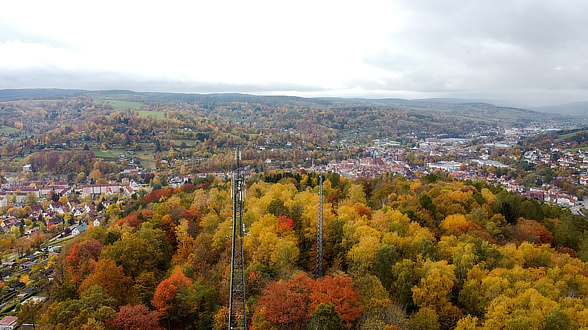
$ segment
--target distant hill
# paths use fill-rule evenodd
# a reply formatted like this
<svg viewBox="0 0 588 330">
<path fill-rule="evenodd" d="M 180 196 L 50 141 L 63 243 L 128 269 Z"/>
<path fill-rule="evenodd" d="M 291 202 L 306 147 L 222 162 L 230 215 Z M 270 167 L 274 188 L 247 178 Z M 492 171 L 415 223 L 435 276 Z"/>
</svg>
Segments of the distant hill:
<svg viewBox="0 0 588 330">
<path fill-rule="evenodd" d="M 331 102 L 335 105 L 344 107 L 353 106 L 364 106 L 391 107 L 414 111 L 422 111 L 432 113 L 441 113 L 446 116 L 477 121 L 493 122 L 502 121 L 512 122 L 553 121 L 570 121 L 571 117 L 560 114 L 556 114 L 511 107 L 497 106 L 492 104 L 462 99 L 423 99 L 417 100 L 395 99 L 356 99 L 334 98 L 322 98 Z"/>
<path fill-rule="evenodd" d="M 525 123 L 541 121 L 570 121 L 570 115 L 588 114 L 588 102 L 568 105 L 568 112 L 562 111 L 545 107 L 534 109 L 535 111 L 511 107 L 496 106 L 492 104 L 463 99 L 443 98 L 438 98 L 410 100 L 396 98 L 378 99 L 344 98 L 325 97 L 319 98 L 308 98 L 278 95 L 267 96 L 233 93 L 200 94 L 150 92 L 136 92 L 125 90 L 90 91 L 84 90 L 58 89 L 7 89 L 0 91 L 0 100 L 37 99 L 44 99 L 59 98 L 85 95 L 98 96 L 103 99 L 134 101 L 142 102 L 165 101 L 208 104 L 249 103 L 256 103 L 279 107 L 290 105 L 302 107 L 333 108 L 365 107 L 398 109 L 412 111 L 442 114 L 453 118 L 487 122 L 495 122 L 499 121 Z"/>
<path fill-rule="evenodd" d="M 580 116 L 584 117 L 588 117 L 588 101 L 582 102 L 571 103 L 559 105 L 545 106 L 532 108 L 532 110 L 539 112 L 550 113 L 554 113 L 564 115 Z"/>
<path fill-rule="evenodd" d="M 439 103 L 446 103 L 455 104 L 474 103 L 478 103 L 481 101 L 469 99 L 448 98 L 426 98 L 424 99 L 416 99 L 412 101 L 416 101 L 424 102 Z M 491 103 L 492 105 L 492 102 L 482 102 L 485 103 Z"/>
<path fill-rule="evenodd" d="M 11 100 L 29 99 L 50 98 L 58 98 L 70 96 L 75 96 L 83 94 L 90 92 L 85 90 L 61 89 L 4 89 L 0 91 L 0 100 L 4 101 Z"/>
</svg>

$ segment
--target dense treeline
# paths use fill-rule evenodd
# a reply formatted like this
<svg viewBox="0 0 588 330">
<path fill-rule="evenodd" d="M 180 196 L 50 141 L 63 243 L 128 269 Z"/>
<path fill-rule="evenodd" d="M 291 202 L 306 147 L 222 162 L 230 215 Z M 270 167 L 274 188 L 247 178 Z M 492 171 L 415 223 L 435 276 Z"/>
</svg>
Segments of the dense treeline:
<svg viewBox="0 0 588 330">
<path fill-rule="evenodd" d="M 154 98 L 128 98 L 137 102 L 115 100 L 105 101 L 99 96 L 90 94 L 61 99 L 35 101 L 29 100 L 0 103 L 0 126 L 8 126 L 15 131 L 8 136 L 0 136 L 0 156 L 3 160 L 1 170 L 14 171 L 25 164 L 27 156 L 38 151 L 84 149 L 107 152 L 112 149 L 142 154 L 142 158 L 151 164 L 159 152 L 157 160 L 190 160 L 186 165 L 192 171 L 221 171 L 231 167 L 221 158 L 236 145 L 243 146 L 245 165 L 250 165 L 261 171 L 265 170 L 264 162 L 267 158 L 280 162 L 282 166 L 303 166 L 306 158 L 325 163 L 332 159 L 340 160 L 361 154 L 357 147 L 372 144 L 374 139 L 388 139 L 411 144 L 415 137 L 426 137 L 435 135 L 462 136 L 492 127 L 492 123 L 479 122 L 470 118 L 446 116 L 424 108 L 417 111 L 403 105 L 360 106 L 297 102 L 293 105 L 287 103 L 225 102 L 206 102 L 202 99 L 187 101 Z"/>
<path fill-rule="evenodd" d="M 92 169 L 97 159 L 92 151 L 66 151 L 62 153 L 55 152 L 43 153 L 35 153 L 28 157 L 29 162 L 32 166 L 32 170 L 38 172 L 49 172 L 59 174 L 63 174 L 84 172 L 88 169 Z"/>
<path fill-rule="evenodd" d="M 248 181 L 245 220 L 247 235 L 244 245 L 246 270 L 249 325 L 252 329 L 436 329 L 571 328 L 588 327 L 588 226 L 587 221 L 558 208 L 513 195 L 482 182 L 458 182 L 445 175 L 431 175 L 410 181 L 401 177 L 385 176 L 372 180 L 350 181 L 333 174 L 327 174 L 324 186 L 324 279 L 314 279 L 319 186 L 317 174 L 264 173 Z M 109 228 L 91 228 L 69 246 L 53 266 L 57 277 L 40 324 L 47 329 L 125 329 L 141 324 L 143 328 L 196 329 L 227 329 L 232 206 L 229 183 L 218 180 L 197 185 L 188 184 L 176 189 L 166 188 L 151 192 L 119 214 L 109 212 Z"/>
<path fill-rule="evenodd" d="M 535 149 L 548 150 L 553 147 L 566 149 L 569 148 L 583 148 L 588 146 L 588 132 L 584 128 L 580 129 L 576 129 L 556 131 L 537 135 L 526 139 L 520 143 L 524 148 Z"/>
</svg>

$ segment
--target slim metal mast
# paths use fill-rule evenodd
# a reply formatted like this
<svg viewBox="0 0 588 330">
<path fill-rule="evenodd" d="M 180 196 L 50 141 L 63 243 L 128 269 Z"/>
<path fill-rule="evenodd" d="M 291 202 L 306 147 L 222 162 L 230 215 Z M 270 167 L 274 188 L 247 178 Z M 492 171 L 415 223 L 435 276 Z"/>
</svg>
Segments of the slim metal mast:
<svg viewBox="0 0 588 330">
<path fill-rule="evenodd" d="M 319 203 L 318 214 L 317 237 L 317 243 L 316 270 L 316 274 L 317 278 L 321 278 L 323 275 L 323 177 L 321 172 L 319 179 Z"/>
<path fill-rule="evenodd" d="M 236 165 L 236 169 L 233 176 L 232 193 L 233 203 L 232 236 L 231 273 L 229 311 L 229 330 L 234 329 L 247 329 L 246 308 L 245 275 L 243 248 L 244 228 L 242 218 L 244 210 L 244 180 L 241 171 L 239 162 L 241 158 L 240 148 L 236 148 L 235 153 Z"/>
</svg>

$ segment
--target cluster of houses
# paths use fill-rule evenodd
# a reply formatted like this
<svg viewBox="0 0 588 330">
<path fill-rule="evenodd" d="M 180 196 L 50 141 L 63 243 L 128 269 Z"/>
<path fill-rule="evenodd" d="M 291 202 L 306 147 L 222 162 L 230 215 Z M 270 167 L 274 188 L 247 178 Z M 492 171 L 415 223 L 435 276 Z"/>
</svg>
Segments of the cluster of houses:
<svg viewBox="0 0 588 330">
<path fill-rule="evenodd" d="M 61 246 L 53 246 L 47 251 L 43 248 L 44 252 L 38 251 L 22 258 L 20 262 L 12 261 L 5 261 L 0 269 L 0 285 L 7 287 L 0 306 L 0 310 L 9 309 L 19 303 L 23 306 L 29 303 L 41 303 L 48 298 L 37 295 L 42 286 L 40 286 L 38 280 L 43 277 L 49 281 L 53 281 L 53 270 L 48 261 L 52 256 L 57 255 L 56 250 L 61 248 Z M 9 314 L 0 320 L 0 330 L 5 329 L 15 329 L 17 324 L 18 318 Z M 9 280 L 12 278 L 25 276 L 29 276 L 31 280 L 28 284 L 21 281 Z M 19 329 L 34 329 L 35 325 L 24 322 Z M 43 266 L 39 269 L 33 270 L 39 264 Z"/>
<path fill-rule="evenodd" d="M 373 177 L 387 173 L 394 173 L 408 177 L 410 177 L 416 172 L 423 172 L 426 168 L 421 164 L 414 164 L 377 157 L 378 158 L 368 158 L 350 159 L 339 162 L 333 160 L 326 165 L 318 165 L 304 170 L 308 172 L 310 171 L 319 172 L 334 172 L 339 174 L 344 177 L 351 179 Z"/>
<path fill-rule="evenodd" d="M 499 178 L 495 180 L 508 191 L 512 191 L 522 195 L 542 202 L 546 202 L 558 205 L 564 207 L 569 207 L 576 206 L 578 202 L 578 198 L 577 197 L 562 192 L 558 189 L 554 187 L 549 187 L 545 190 L 537 187 L 526 187 L 520 184 L 515 180 L 509 180 L 505 178 Z"/>
<path fill-rule="evenodd" d="M 24 219 L 18 219 L 13 212 L 8 212 L 1 221 L 0 228 L 5 233 L 11 232 L 13 227 L 19 227 L 24 224 L 26 219 L 36 222 L 41 221 L 45 224 L 47 228 L 56 225 L 60 225 L 64 224 L 64 216 L 69 213 L 76 222 L 81 222 L 81 224 L 70 228 L 72 235 L 77 235 L 84 231 L 87 227 L 87 223 L 91 221 L 94 226 L 99 226 L 104 219 L 99 213 L 95 204 L 91 203 L 83 204 L 77 200 L 67 201 L 65 205 L 60 202 L 52 202 L 47 209 L 43 209 L 42 205 L 34 205 L 28 206 L 33 211 Z M 34 234 L 36 230 L 28 230 L 25 235 L 30 236 Z M 109 204 L 109 201 L 104 201 L 105 204 Z"/>
<path fill-rule="evenodd" d="M 41 182 L 29 182 L 15 185 L 3 184 L 0 191 L 0 207 L 8 207 L 8 211 L 3 217 L 0 227 L 4 232 L 10 232 L 13 226 L 22 226 L 26 219 L 33 221 L 42 221 L 48 228 L 54 225 L 62 225 L 66 216 L 81 224 L 70 229 L 73 235 L 83 232 L 90 221 L 95 226 L 99 226 L 104 217 L 99 214 L 98 209 L 107 209 L 113 202 L 109 200 L 104 200 L 97 204 L 93 202 L 86 203 L 76 199 L 68 199 L 65 203 L 49 200 L 50 195 L 71 197 L 74 192 L 83 199 L 87 197 L 94 199 L 100 196 L 109 196 L 113 194 L 123 194 L 129 197 L 142 187 L 132 180 L 124 185 L 116 182 L 111 182 L 104 184 L 92 184 L 75 186 L 62 182 L 47 183 Z M 25 207 L 27 211 L 27 218 L 17 217 L 18 211 Z M 48 199 L 50 203 L 40 203 L 39 199 Z"/>
<path fill-rule="evenodd" d="M 554 169 L 560 167 L 566 169 L 576 169 L 584 171 L 588 169 L 588 151 L 580 149 L 575 152 L 558 148 L 552 148 L 548 151 L 550 152 L 537 149 L 528 151 L 525 152 L 523 156 L 526 162 L 534 164 L 540 165 Z M 554 155 L 558 154 L 557 161 Z"/>
<path fill-rule="evenodd" d="M 410 178 L 413 174 L 418 173 L 425 175 L 436 170 L 440 170 L 451 173 L 454 178 L 466 180 L 483 180 L 493 184 L 499 184 L 507 190 L 544 202 L 552 203 L 564 207 L 578 206 L 578 197 L 561 192 L 557 187 L 550 186 L 543 189 L 526 187 L 515 180 L 504 177 L 497 177 L 492 173 L 486 173 L 480 169 L 484 166 L 493 166 L 499 168 L 509 167 L 508 165 L 488 159 L 487 154 L 477 159 L 471 159 L 465 162 L 443 161 L 433 163 L 413 164 L 395 160 L 395 157 L 381 157 L 350 159 L 339 162 L 331 161 L 327 166 L 313 166 L 305 171 L 335 172 L 350 179 L 374 177 L 386 173 L 399 174 Z M 588 175 L 582 175 L 578 183 L 584 185 L 588 184 Z M 477 164 L 473 169 L 468 164 Z M 588 155 L 584 159 L 588 162 Z"/>
<path fill-rule="evenodd" d="M 47 198 L 51 193 L 60 196 L 69 196 L 74 192 L 79 194 L 83 198 L 89 197 L 93 198 L 103 194 L 107 196 L 117 193 L 122 193 L 129 197 L 142 187 L 136 181 L 127 179 L 121 183 L 115 182 L 111 182 L 104 184 L 99 184 L 71 185 L 66 182 L 29 182 L 21 184 L 3 184 L 0 188 L 0 207 L 11 205 L 19 206 L 27 204 L 27 197 L 35 200 L 43 198 Z"/>
</svg>

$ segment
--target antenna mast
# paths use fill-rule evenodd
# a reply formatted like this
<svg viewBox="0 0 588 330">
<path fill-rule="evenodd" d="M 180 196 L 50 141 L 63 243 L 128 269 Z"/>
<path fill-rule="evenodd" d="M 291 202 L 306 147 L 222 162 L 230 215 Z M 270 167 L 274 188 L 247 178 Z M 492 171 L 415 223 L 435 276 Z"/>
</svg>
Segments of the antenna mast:
<svg viewBox="0 0 588 330">
<path fill-rule="evenodd" d="M 319 203 L 318 214 L 317 237 L 317 243 L 316 270 L 316 274 L 317 278 L 321 278 L 323 275 L 323 178 L 322 173 L 320 173 L 319 180 Z"/>
<path fill-rule="evenodd" d="M 229 330 L 236 329 L 247 329 L 246 308 L 245 279 L 245 273 L 243 249 L 244 227 L 242 219 L 244 206 L 244 181 L 240 167 L 241 153 L 238 147 L 235 151 L 236 169 L 233 174 L 232 190 L 233 206 L 232 233 L 231 275 L 230 290 L 229 313 Z"/>
</svg>

